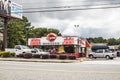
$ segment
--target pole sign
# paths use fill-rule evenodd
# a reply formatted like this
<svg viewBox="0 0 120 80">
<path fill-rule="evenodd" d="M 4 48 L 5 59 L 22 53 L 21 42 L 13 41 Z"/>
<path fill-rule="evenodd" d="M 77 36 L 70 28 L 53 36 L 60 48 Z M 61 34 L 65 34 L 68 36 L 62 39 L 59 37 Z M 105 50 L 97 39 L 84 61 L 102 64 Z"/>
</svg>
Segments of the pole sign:
<svg viewBox="0 0 120 80">
<path fill-rule="evenodd" d="M 16 3 L 12 2 L 10 1 L 12 0 L 0 0 L 0 16 L 5 17 L 9 17 L 18 18 L 22 19 L 22 6 Z"/>
<path fill-rule="evenodd" d="M 22 14 L 23 10 L 22 12 L 22 6 L 16 3 L 12 2 L 11 5 L 11 16 L 14 17 L 22 19 Z"/>
</svg>

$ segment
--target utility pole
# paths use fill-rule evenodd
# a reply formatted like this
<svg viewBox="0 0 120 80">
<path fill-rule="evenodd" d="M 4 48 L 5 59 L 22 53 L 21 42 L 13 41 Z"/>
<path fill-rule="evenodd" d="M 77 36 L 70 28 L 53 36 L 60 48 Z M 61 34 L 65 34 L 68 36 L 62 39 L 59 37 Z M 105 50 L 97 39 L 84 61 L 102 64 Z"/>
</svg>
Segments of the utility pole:
<svg viewBox="0 0 120 80">
<path fill-rule="evenodd" d="M 8 18 L 6 17 L 4 17 L 4 23 L 3 36 L 3 47 L 4 51 L 6 47 L 7 49 L 7 30 Z"/>
</svg>

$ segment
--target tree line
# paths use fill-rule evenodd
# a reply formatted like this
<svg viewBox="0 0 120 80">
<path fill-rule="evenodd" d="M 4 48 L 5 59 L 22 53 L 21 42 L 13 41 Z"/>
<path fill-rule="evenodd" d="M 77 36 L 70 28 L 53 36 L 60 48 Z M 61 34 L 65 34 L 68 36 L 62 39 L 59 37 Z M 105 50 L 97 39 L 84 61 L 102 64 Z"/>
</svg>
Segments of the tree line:
<svg viewBox="0 0 120 80">
<path fill-rule="evenodd" d="M 88 43 L 107 43 L 107 45 L 119 45 L 120 43 L 120 38 L 118 39 L 113 38 L 105 39 L 102 37 L 97 37 L 93 38 L 88 38 L 86 39 L 90 42 Z"/>
</svg>

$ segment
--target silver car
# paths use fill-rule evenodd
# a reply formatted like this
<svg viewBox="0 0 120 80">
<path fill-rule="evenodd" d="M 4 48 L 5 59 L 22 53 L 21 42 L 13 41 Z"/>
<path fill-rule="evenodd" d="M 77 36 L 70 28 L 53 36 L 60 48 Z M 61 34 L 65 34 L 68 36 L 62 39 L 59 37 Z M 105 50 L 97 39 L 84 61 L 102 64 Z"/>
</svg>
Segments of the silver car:
<svg viewBox="0 0 120 80">
<path fill-rule="evenodd" d="M 95 52 L 90 53 L 89 56 L 91 58 L 101 58 L 112 59 L 116 57 L 116 52 L 113 52 L 108 49 L 100 49 Z"/>
</svg>

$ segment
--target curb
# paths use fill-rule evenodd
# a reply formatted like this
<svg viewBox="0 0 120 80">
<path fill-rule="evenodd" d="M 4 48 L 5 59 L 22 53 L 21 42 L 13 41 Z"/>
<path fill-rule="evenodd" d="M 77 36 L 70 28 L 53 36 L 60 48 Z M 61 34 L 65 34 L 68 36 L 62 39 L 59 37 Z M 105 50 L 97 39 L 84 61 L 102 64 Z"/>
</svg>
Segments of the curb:
<svg viewBox="0 0 120 80">
<path fill-rule="evenodd" d="M 52 63 L 73 63 L 82 62 L 87 60 L 87 58 L 79 58 L 75 60 L 65 60 L 51 59 L 33 59 L 32 57 L 32 59 L 18 58 L 0 58 L 0 61 L 12 61 L 25 62 L 39 62 Z"/>
</svg>

